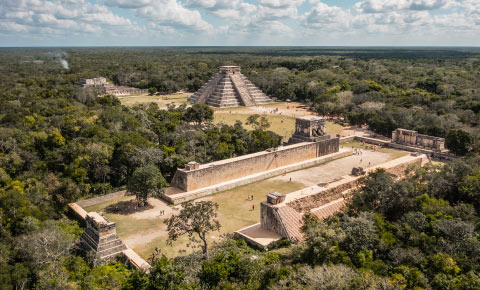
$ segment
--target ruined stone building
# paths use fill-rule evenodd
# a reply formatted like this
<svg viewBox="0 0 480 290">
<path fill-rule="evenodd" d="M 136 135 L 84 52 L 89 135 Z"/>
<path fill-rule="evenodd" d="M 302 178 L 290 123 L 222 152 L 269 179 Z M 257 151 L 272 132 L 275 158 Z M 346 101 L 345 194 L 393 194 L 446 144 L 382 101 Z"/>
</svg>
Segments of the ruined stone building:
<svg viewBox="0 0 480 290">
<path fill-rule="evenodd" d="M 216 107 L 227 107 L 250 106 L 272 103 L 272 99 L 267 96 L 242 74 L 239 66 L 222 66 L 217 74 L 215 75 L 205 84 L 191 97 L 189 99 L 190 102 L 196 104 L 205 104 Z"/>
<path fill-rule="evenodd" d="M 121 86 L 117 86 L 113 83 L 107 82 L 106 78 L 98 77 L 99 78 L 85 79 L 81 80 L 80 83 L 83 87 L 92 87 L 101 88 L 102 92 L 98 95 L 101 96 L 107 95 L 122 96 L 140 94 L 146 93 L 149 91 L 145 89 L 140 89 L 131 87 Z"/>
<path fill-rule="evenodd" d="M 106 84 L 107 84 L 107 82 L 106 78 L 101 77 L 97 77 L 99 78 L 85 79 L 81 80 L 82 87 L 83 86 L 85 87 L 90 86 L 102 86 Z"/>
<path fill-rule="evenodd" d="M 417 131 L 409 130 L 398 128 L 392 132 L 392 142 L 398 144 L 417 147 L 438 152 L 446 151 L 445 146 L 445 139 L 443 138 L 425 135 L 419 134 L 418 135 Z"/>
<path fill-rule="evenodd" d="M 326 134 L 325 128 L 326 120 L 320 117 L 305 117 L 303 118 L 296 118 L 295 132 L 288 142 L 289 144 L 293 144 L 303 142 L 315 142 L 328 139 L 332 136 Z"/>
<path fill-rule="evenodd" d="M 97 212 L 90 212 L 85 216 L 86 228 L 81 238 L 81 242 L 84 250 L 89 251 L 93 251 L 98 259 L 102 261 L 109 260 L 122 253 L 127 248 L 119 238 L 116 233 L 116 224 Z"/>
</svg>

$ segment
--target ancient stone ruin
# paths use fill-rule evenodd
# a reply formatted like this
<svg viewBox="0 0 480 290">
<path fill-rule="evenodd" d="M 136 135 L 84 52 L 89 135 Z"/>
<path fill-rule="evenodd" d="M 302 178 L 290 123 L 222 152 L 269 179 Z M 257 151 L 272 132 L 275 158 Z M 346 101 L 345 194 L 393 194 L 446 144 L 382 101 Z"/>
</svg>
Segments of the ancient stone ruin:
<svg viewBox="0 0 480 290">
<path fill-rule="evenodd" d="M 103 91 L 99 96 L 109 95 L 120 96 L 139 94 L 147 93 L 149 91 L 145 89 L 132 88 L 134 87 L 118 86 L 114 85 L 113 83 L 107 82 L 106 78 L 98 77 L 99 78 L 85 79 L 81 80 L 80 83 L 83 87 L 94 87 L 99 88 Z"/>
<path fill-rule="evenodd" d="M 96 212 L 90 212 L 85 216 L 86 228 L 81 238 L 82 247 L 86 251 L 94 251 L 97 258 L 101 261 L 109 260 L 120 254 L 127 248 L 119 238 L 116 233 L 116 225 L 114 222 L 110 222 L 106 217 Z"/>
<path fill-rule="evenodd" d="M 107 84 L 107 82 L 106 78 L 101 77 L 97 77 L 99 78 L 85 79 L 81 80 L 81 83 L 83 87 L 94 86 L 102 86 L 106 84 Z"/>
<path fill-rule="evenodd" d="M 413 167 L 418 168 L 426 164 L 429 160 L 425 154 L 421 154 L 417 156 L 408 155 L 378 165 L 364 170 L 362 175 L 356 176 L 346 175 L 338 180 L 329 183 L 325 185 L 316 185 L 283 195 L 277 192 L 269 193 L 266 201 L 262 202 L 260 208 L 260 224 L 261 228 L 274 233 L 293 242 L 302 241 L 304 238 L 301 228 L 303 224 L 303 216 L 308 213 L 316 216 L 321 219 L 332 215 L 340 210 L 348 203 L 351 198 L 355 188 L 359 185 L 359 181 L 363 174 L 374 171 L 380 168 L 399 177 L 405 176 L 406 169 Z M 253 240 L 256 238 L 245 235 L 239 235 L 244 238 Z M 236 232 L 242 232 L 243 229 Z"/>
<path fill-rule="evenodd" d="M 392 142 L 398 144 L 417 147 L 438 152 L 442 152 L 446 151 L 445 146 L 445 139 L 443 138 L 425 135 L 419 134 L 418 135 L 417 131 L 409 130 L 398 128 L 392 132 Z"/>
<path fill-rule="evenodd" d="M 297 118 L 295 126 L 295 132 L 288 142 L 289 144 L 293 144 L 303 142 L 315 142 L 328 139 L 331 137 L 326 134 L 325 127 L 326 121 L 324 118 L 316 117 L 306 117 L 304 118 Z"/>
<path fill-rule="evenodd" d="M 215 75 L 205 84 L 191 97 L 189 99 L 190 102 L 196 104 L 205 104 L 216 107 L 227 107 L 250 106 L 271 103 L 272 99 L 267 96 L 242 74 L 239 66 L 221 66 L 219 72 Z"/>
</svg>

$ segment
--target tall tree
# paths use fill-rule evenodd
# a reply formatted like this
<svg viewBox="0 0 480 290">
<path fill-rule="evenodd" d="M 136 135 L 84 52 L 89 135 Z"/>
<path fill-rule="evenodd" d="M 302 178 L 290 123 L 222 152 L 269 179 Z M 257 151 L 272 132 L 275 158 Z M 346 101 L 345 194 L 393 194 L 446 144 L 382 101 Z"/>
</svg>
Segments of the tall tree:
<svg viewBox="0 0 480 290">
<path fill-rule="evenodd" d="M 446 147 L 452 152 L 457 155 L 464 155 L 470 151 L 474 143 L 473 137 L 467 132 L 464 131 L 460 129 L 458 130 L 451 130 L 446 137 L 445 142 Z"/>
<path fill-rule="evenodd" d="M 188 202 L 182 204 L 182 209 L 178 215 L 174 215 L 164 221 L 167 226 L 167 229 L 169 237 L 167 243 L 170 245 L 182 235 L 187 234 L 191 242 L 196 243 L 202 243 L 202 250 L 205 258 L 208 258 L 208 248 L 207 233 L 213 231 L 218 231 L 220 228 L 220 224 L 217 217 L 218 204 L 210 201 L 201 201 L 196 203 Z"/>
<path fill-rule="evenodd" d="M 136 195 L 136 199 L 144 203 L 147 201 L 148 196 L 159 196 L 163 194 L 166 187 L 167 187 L 167 183 L 160 171 L 155 165 L 150 165 L 145 167 L 140 167 L 136 169 L 128 181 L 127 187 L 127 191 Z"/>
<path fill-rule="evenodd" d="M 194 104 L 193 106 L 187 109 L 184 117 L 186 121 L 191 122 L 193 122 L 199 125 L 203 123 L 203 122 L 212 121 L 214 112 L 213 111 L 208 105 L 200 104 Z"/>
</svg>

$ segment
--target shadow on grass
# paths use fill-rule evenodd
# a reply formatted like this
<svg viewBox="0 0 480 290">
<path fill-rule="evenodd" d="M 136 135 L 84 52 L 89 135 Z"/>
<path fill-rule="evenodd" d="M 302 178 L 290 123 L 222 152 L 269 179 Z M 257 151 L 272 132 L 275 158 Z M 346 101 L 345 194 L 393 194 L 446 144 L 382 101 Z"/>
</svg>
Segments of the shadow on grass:
<svg viewBox="0 0 480 290">
<path fill-rule="evenodd" d="M 127 201 L 121 201 L 117 203 L 109 205 L 109 206 L 105 208 L 105 212 L 107 213 L 125 215 L 129 215 L 135 213 L 140 212 L 154 208 L 153 207 L 153 206 L 147 203 L 143 206 L 138 207 L 137 205 L 137 201 L 133 200 L 129 200 Z"/>
</svg>

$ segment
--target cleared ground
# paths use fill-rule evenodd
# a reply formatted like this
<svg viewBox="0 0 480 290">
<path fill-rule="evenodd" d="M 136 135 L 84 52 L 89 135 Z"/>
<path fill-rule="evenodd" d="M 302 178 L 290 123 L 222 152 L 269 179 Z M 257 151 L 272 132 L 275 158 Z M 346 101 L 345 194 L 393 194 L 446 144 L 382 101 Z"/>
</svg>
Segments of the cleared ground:
<svg viewBox="0 0 480 290">
<path fill-rule="evenodd" d="M 271 125 L 268 129 L 282 136 L 283 136 L 283 141 L 287 141 L 291 137 L 295 130 L 295 118 L 287 115 L 271 114 L 264 115 Z M 243 110 L 229 111 L 215 111 L 214 120 L 215 124 L 223 123 L 229 125 L 233 125 L 237 120 L 242 122 L 244 127 L 249 130 L 253 129 L 251 125 L 246 125 L 247 118 L 254 113 L 247 113 L 251 111 L 248 107 Z M 343 128 L 342 126 L 331 122 L 327 122 L 326 127 L 327 134 L 334 136 L 341 133 Z"/>
<path fill-rule="evenodd" d="M 149 203 L 153 205 L 153 209 L 128 215 L 109 213 L 106 208 L 117 203 L 130 200 L 133 202 L 134 197 L 123 197 L 108 202 L 85 208 L 86 212 L 95 211 L 104 212 L 105 216 L 111 220 L 117 223 L 117 234 L 127 245 L 135 250 L 138 254 L 144 258 L 148 258 L 157 246 L 163 253 L 167 253 L 170 257 L 179 255 L 179 251 L 183 249 L 190 251 L 186 246 L 188 241 L 186 237 L 179 240 L 172 246 L 167 246 L 165 242 L 167 238 L 166 227 L 163 223 L 163 220 L 179 210 L 181 206 L 170 206 L 160 200 L 154 199 L 149 199 Z M 218 217 L 222 227 L 219 233 L 212 233 L 211 240 L 218 239 L 222 233 L 230 233 L 241 228 L 258 222 L 260 209 L 259 206 L 260 202 L 264 201 L 266 194 L 272 191 L 287 192 L 292 192 L 305 187 L 305 184 L 298 182 L 263 180 L 259 182 L 244 186 L 205 197 L 198 200 L 210 200 L 219 204 Z M 165 216 L 160 216 L 160 210 L 165 210 Z M 248 195 L 253 195 L 253 200 L 247 200 Z M 252 211 L 252 204 L 256 207 Z"/>
<path fill-rule="evenodd" d="M 352 167 L 357 166 L 368 167 L 368 162 L 372 166 L 400 157 L 409 153 L 389 149 L 367 150 L 363 149 L 363 156 L 355 155 L 335 160 L 322 165 L 293 172 L 229 190 L 205 197 L 199 200 L 210 200 L 219 204 L 218 218 L 222 226 L 221 231 L 210 235 L 210 240 L 215 241 L 222 233 L 229 233 L 259 222 L 260 202 L 266 201 L 266 194 L 275 191 L 286 194 L 319 183 L 328 182 L 351 172 Z M 174 243 L 173 247 L 166 245 L 167 234 L 163 220 L 179 210 L 181 206 L 170 206 L 160 200 L 150 198 L 149 202 L 153 208 L 131 214 L 121 214 L 109 212 L 113 208 L 123 202 L 134 199 L 131 197 L 123 197 L 105 203 L 85 208 L 89 211 L 97 211 L 104 212 L 109 219 L 117 223 L 117 233 L 122 240 L 144 258 L 148 258 L 152 251 L 157 247 L 171 257 L 181 254 L 180 250 L 192 251 L 186 247 L 188 242 L 186 236 Z M 363 144 L 357 143 L 351 143 L 344 146 L 359 148 Z M 253 195 L 253 200 L 247 200 L 248 195 Z M 160 210 L 165 210 L 165 215 L 160 216 Z M 251 205 L 255 206 L 253 211 Z"/>
<path fill-rule="evenodd" d="M 186 93 L 180 92 L 182 93 L 178 93 L 166 95 L 151 95 L 147 94 L 118 97 L 122 104 L 129 106 L 133 106 L 137 104 L 148 103 L 157 103 L 160 108 L 166 108 L 168 104 L 175 104 L 176 106 L 188 103 L 187 100 L 193 93 Z"/>
</svg>

